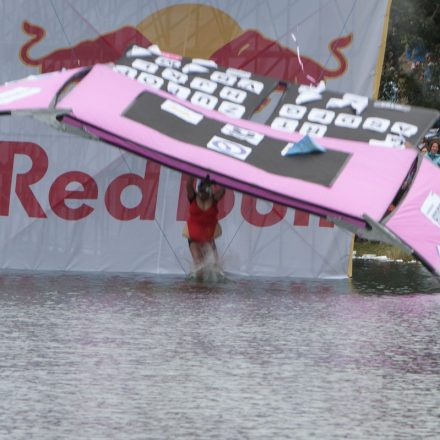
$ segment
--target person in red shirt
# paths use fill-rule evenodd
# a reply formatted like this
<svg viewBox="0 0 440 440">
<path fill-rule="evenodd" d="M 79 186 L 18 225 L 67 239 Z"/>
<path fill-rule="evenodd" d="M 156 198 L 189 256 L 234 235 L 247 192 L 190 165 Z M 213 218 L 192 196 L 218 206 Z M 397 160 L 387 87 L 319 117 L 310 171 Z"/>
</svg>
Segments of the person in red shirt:
<svg viewBox="0 0 440 440">
<path fill-rule="evenodd" d="M 225 191 L 224 187 L 215 186 L 208 176 L 200 182 L 197 187 L 197 192 L 194 188 L 194 177 L 190 176 L 186 185 L 188 199 L 190 203 L 189 214 L 183 235 L 187 237 L 190 250 L 196 270 L 204 266 L 207 262 L 208 257 L 212 256 L 214 260 L 214 264 L 218 266 L 218 255 L 215 242 L 215 239 L 221 235 L 221 228 L 218 222 L 218 209 L 217 204 L 224 195 Z"/>
</svg>

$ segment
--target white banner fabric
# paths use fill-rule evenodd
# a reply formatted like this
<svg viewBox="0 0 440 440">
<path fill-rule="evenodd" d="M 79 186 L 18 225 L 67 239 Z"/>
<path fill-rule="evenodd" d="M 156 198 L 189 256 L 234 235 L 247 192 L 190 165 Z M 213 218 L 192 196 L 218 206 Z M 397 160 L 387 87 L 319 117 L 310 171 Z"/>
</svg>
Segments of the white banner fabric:
<svg viewBox="0 0 440 440">
<path fill-rule="evenodd" d="M 158 0 L 154 2 L 86 0 L 48 2 L 43 0 L 26 1 L 7 0 L 2 3 L 0 35 L 0 82 L 61 68 L 107 61 L 130 40 L 156 43 L 167 51 L 208 58 L 215 54 L 234 57 L 242 54 L 249 62 L 259 53 L 259 67 L 271 71 L 275 56 L 267 48 L 276 48 L 290 63 L 284 74 L 287 80 L 294 80 L 298 66 L 315 79 L 325 78 L 329 89 L 372 95 L 387 6 L 386 0 L 363 2 L 351 0 L 301 2 L 284 0 L 256 2 L 242 1 L 214 1 L 194 2 Z M 0 121 L 0 268 L 123 271 L 177 274 L 190 271 L 191 260 L 186 240 L 181 234 L 187 209 L 185 193 L 180 174 L 110 146 L 57 132 L 35 121 L 2 117 Z M 217 242 L 226 272 L 247 275 L 313 277 L 345 277 L 350 258 L 351 235 L 313 216 L 229 191 L 224 200 L 221 223 L 224 232 Z"/>
</svg>

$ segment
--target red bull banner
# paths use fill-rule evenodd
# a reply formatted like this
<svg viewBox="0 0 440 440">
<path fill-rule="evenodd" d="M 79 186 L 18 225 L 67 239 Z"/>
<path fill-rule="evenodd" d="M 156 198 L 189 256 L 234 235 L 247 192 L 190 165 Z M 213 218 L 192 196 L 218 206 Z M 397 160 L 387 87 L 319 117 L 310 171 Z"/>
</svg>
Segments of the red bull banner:
<svg viewBox="0 0 440 440">
<path fill-rule="evenodd" d="M 155 163 L 114 148 L 109 148 L 93 141 L 78 142 L 76 138 L 66 135 L 58 137 L 56 144 L 51 137 L 49 127 L 37 137 L 32 133 L 39 124 L 31 121 L 18 140 L 16 135 L 5 136 L 6 140 L 0 141 L 0 178 L 2 185 L 2 197 L 0 201 L 0 241 L 3 251 L 1 257 L 2 267 L 26 269 L 125 271 L 176 274 L 189 272 L 192 264 L 187 241 L 182 235 L 188 211 L 185 177 Z M 246 275 L 335 277 L 346 274 L 348 253 L 350 249 L 350 234 L 336 228 L 326 220 L 228 190 L 219 207 L 223 234 L 217 241 L 220 257 L 226 272 Z"/>
<path fill-rule="evenodd" d="M 0 81 L 67 68 L 115 62 L 130 45 L 147 46 L 154 43 L 165 51 L 195 58 L 210 59 L 221 65 L 283 80 L 313 85 L 325 80 L 328 89 L 373 96 L 377 87 L 389 4 L 385 1 L 363 2 L 348 0 L 341 2 L 308 1 L 254 2 L 196 2 L 162 1 L 148 2 L 66 1 L 61 4 L 36 0 L 31 4 L 23 0 L 1 17 L 4 49 L 0 54 L 2 65 Z M 130 271 L 160 273 L 184 273 L 190 271 L 191 261 L 187 243 L 182 235 L 187 212 L 184 178 L 179 174 L 113 147 L 51 131 L 31 121 L 1 118 L 0 123 L 0 179 L 1 267 L 36 269 Z M 226 271 L 242 274 L 272 276 L 338 277 L 348 276 L 352 236 L 321 219 L 228 190 L 221 207 L 222 236 L 218 240 L 218 247 Z"/>
<path fill-rule="evenodd" d="M 131 44 L 145 46 L 156 44 L 164 51 L 190 57 L 211 59 L 222 65 L 243 69 L 258 74 L 301 83 L 317 83 L 321 80 L 326 81 L 330 90 L 347 91 L 372 97 L 379 77 L 389 1 L 385 0 L 366 2 L 347 0 L 340 2 L 314 0 L 306 2 L 298 2 L 293 0 L 252 2 L 243 1 L 218 3 L 214 1 L 192 2 L 181 2 L 170 0 L 160 0 L 153 2 L 120 2 L 116 13 L 114 4 L 101 0 L 91 3 L 86 0 L 49 5 L 43 0 L 35 0 L 30 13 L 27 1 L 23 0 L 2 17 L 5 37 L 3 41 L 8 41 L 8 49 L 4 54 L 11 74 L 18 70 L 26 74 L 30 72 L 43 72 L 116 61 Z M 14 44 L 9 43 L 14 34 Z"/>
</svg>

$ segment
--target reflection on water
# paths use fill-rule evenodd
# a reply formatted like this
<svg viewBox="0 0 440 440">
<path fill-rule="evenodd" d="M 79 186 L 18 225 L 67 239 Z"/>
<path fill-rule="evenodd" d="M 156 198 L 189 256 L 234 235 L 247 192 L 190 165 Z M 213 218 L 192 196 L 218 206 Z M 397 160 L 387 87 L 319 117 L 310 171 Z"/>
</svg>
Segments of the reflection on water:
<svg viewBox="0 0 440 440">
<path fill-rule="evenodd" d="M 379 262 L 372 260 L 355 260 L 354 267 L 354 276 L 352 280 L 352 287 L 354 291 L 361 293 L 373 293 L 378 295 L 389 294 L 428 293 L 440 292 L 440 280 L 425 269 L 418 263 L 412 263 L 404 264 L 392 262 Z"/>
<path fill-rule="evenodd" d="M 17 439 L 268 439 L 318 439 L 437 438 L 440 434 L 440 346 L 438 336 L 440 319 L 440 283 L 419 265 L 355 261 L 353 280 L 286 280 L 233 278 L 227 283 L 207 285 L 187 281 L 180 277 L 157 277 L 122 275 L 10 272 L 0 272 L 0 438 Z"/>
</svg>

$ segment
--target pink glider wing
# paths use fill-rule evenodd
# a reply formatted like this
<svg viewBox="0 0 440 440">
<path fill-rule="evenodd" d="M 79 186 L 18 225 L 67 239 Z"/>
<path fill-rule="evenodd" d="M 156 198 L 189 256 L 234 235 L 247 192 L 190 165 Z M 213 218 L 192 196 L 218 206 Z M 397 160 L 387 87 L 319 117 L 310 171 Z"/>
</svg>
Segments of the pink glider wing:
<svg viewBox="0 0 440 440">
<path fill-rule="evenodd" d="M 330 215 L 358 225 L 364 225 L 363 217 L 365 213 L 378 222 L 384 215 L 417 157 L 416 151 L 411 149 L 403 150 L 370 146 L 365 143 L 332 138 L 319 138 L 319 144 L 330 150 L 347 156 L 331 184 L 325 185 L 311 181 L 281 175 L 274 170 L 270 172 L 240 159 L 211 149 L 205 144 L 188 143 L 179 138 L 184 130 L 174 129 L 182 122 L 176 117 L 174 123 L 166 124 L 160 130 L 134 120 L 123 115 L 136 101 L 139 96 L 152 96 L 152 104 L 159 103 L 153 111 L 149 106 L 144 108 L 152 122 L 156 114 L 170 115 L 162 109 L 175 103 L 187 110 L 193 117 L 199 117 L 213 126 L 217 124 L 221 128 L 229 124 L 241 130 L 249 130 L 267 137 L 271 142 L 266 158 L 268 162 L 281 158 L 281 147 L 270 148 L 277 143 L 284 147 L 290 142 L 298 141 L 302 136 L 298 133 L 284 133 L 254 122 L 234 119 L 218 112 L 205 109 L 177 98 L 163 91 L 154 89 L 124 76 L 107 66 L 96 65 L 80 84 L 59 103 L 59 107 L 72 109 L 72 113 L 63 122 L 85 128 L 107 141 L 182 171 L 203 175 L 210 172 L 212 178 L 235 189 L 291 206 L 309 210 L 321 215 Z M 188 131 L 198 135 L 198 126 L 188 123 Z M 257 145 L 253 150 L 259 154 Z"/>
<path fill-rule="evenodd" d="M 0 87 L 0 113 L 9 113 L 22 110 L 47 110 L 62 88 L 66 84 L 79 73 L 87 71 L 89 69 L 81 68 L 76 68 L 40 75 L 32 76 L 19 80 L 7 83 Z"/>
<path fill-rule="evenodd" d="M 252 96 L 260 90 L 271 90 L 275 84 L 262 78 L 242 76 L 240 89 L 225 85 L 230 79 L 228 71 L 207 72 L 205 76 L 187 75 L 193 86 L 172 83 L 171 79 L 186 77 L 182 73 L 164 66 L 159 72 L 170 79 L 166 84 L 157 73 L 153 61 L 128 58 L 125 65 L 96 65 L 92 68 L 78 68 L 27 78 L 0 86 L 0 114 L 55 114 L 67 126 L 73 126 L 93 135 L 104 141 L 181 171 L 202 177 L 208 173 L 218 183 L 251 195 L 327 217 L 348 226 L 357 232 L 368 231 L 367 224 L 376 222 L 388 235 L 393 234 L 436 274 L 440 274 L 440 177 L 438 168 L 424 158 L 401 201 L 395 201 L 404 182 L 408 182 L 419 159 L 416 149 L 385 148 L 389 143 L 398 142 L 406 135 L 414 143 L 437 117 L 437 113 L 427 109 L 414 110 L 410 107 L 367 100 L 364 114 L 360 116 L 355 109 L 329 110 L 323 100 L 302 106 L 294 102 L 299 89 L 291 84 L 271 118 L 272 127 L 240 118 L 250 116 L 262 97 Z M 324 131 L 313 139 L 325 150 L 323 154 L 285 155 L 305 136 L 299 122 L 302 117 L 301 123 L 318 132 L 327 124 Z M 329 94 L 326 99 L 338 105 L 345 99 L 358 106 L 366 98 L 345 94 L 343 99 Z M 217 87 L 215 94 L 206 93 L 209 87 Z M 388 217 L 389 208 L 397 203 L 397 207 Z M 69 85 L 75 86 L 62 96 Z M 235 71 L 234 76 L 246 73 Z"/>
<path fill-rule="evenodd" d="M 397 236 L 406 244 L 413 249 L 416 255 L 433 271 L 437 274 L 440 274 L 440 179 L 438 166 L 424 158 L 408 193 L 393 213 L 389 220 L 384 225 Z"/>
</svg>

